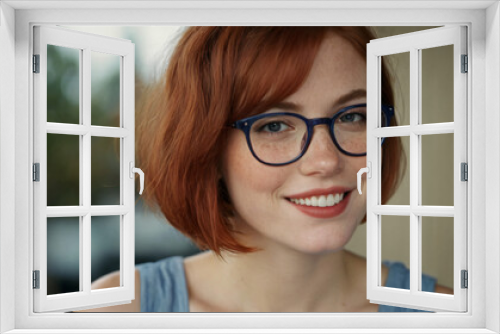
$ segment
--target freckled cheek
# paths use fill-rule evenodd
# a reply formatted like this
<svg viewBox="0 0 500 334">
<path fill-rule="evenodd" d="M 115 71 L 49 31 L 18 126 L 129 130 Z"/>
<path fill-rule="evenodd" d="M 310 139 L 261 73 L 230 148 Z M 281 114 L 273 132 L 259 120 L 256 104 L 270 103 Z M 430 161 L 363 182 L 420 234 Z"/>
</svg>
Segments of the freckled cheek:
<svg viewBox="0 0 500 334">
<path fill-rule="evenodd" d="M 231 140 L 228 145 L 223 158 L 223 175 L 230 195 L 233 200 L 252 198 L 254 201 L 256 196 L 258 196 L 265 200 L 269 200 L 268 196 L 272 196 L 275 192 L 283 183 L 285 177 L 283 171 L 284 167 L 277 167 L 267 166 L 257 161 L 253 156 L 245 143 L 240 140 Z"/>
<path fill-rule="evenodd" d="M 352 177 L 355 181 L 356 183 L 357 178 L 357 174 L 360 169 L 363 168 L 367 167 L 367 163 L 366 156 L 363 156 L 359 157 L 346 157 L 346 165 L 345 167 L 348 172 L 349 170 L 350 178 Z"/>
</svg>

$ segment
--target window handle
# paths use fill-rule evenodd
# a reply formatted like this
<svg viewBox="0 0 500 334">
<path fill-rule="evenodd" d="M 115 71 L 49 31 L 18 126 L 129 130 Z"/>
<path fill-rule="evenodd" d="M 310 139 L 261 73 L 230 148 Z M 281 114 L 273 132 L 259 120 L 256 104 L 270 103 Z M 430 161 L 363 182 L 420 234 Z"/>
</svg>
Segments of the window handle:
<svg viewBox="0 0 500 334">
<path fill-rule="evenodd" d="M 140 189 L 139 193 L 141 196 L 144 189 L 144 172 L 139 168 L 137 168 L 133 167 L 133 163 L 132 160 L 129 164 L 130 175 L 129 175 L 132 180 L 134 177 L 134 173 L 138 173 L 140 177 Z"/>
<path fill-rule="evenodd" d="M 370 178 L 371 178 L 371 162 L 367 162 L 368 166 L 369 167 L 361 168 L 357 173 L 357 187 L 359 194 L 362 194 L 361 185 L 361 177 L 363 173 L 367 173 L 367 177 Z"/>
</svg>

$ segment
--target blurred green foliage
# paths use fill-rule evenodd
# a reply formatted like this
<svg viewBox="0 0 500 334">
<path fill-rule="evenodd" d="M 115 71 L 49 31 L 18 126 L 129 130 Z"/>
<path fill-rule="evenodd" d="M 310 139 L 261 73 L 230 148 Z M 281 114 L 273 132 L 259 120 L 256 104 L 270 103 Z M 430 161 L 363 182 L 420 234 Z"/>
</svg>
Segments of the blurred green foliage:
<svg viewBox="0 0 500 334">
<path fill-rule="evenodd" d="M 79 204 L 79 140 L 78 136 L 71 135 L 51 134 L 47 134 L 47 206 L 78 206 Z"/>
<path fill-rule="evenodd" d="M 80 50 L 50 45 L 47 45 L 47 121 L 51 122 L 79 124 L 79 99 L 80 73 L 79 64 Z"/>
<path fill-rule="evenodd" d="M 120 139 L 104 137 L 91 137 L 91 174 L 92 178 L 91 191 L 91 205 L 120 205 L 120 170 L 119 149 Z"/>
<path fill-rule="evenodd" d="M 80 70 L 80 50 L 48 45 L 47 50 L 47 121 L 60 123 L 81 124 L 80 107 L 80 87 L 81 83 Z M 47 134 L 47 176 L 48 180 L 47 199 L 47 206 L 80 205 L 80 139 L 76 136 Z M 92 55 L 91 106 L 91 124 L 102 126 L 120 126 L 120 58 L 115 55 Z M 91 205 L 115 205 L 120 204 L 120 138 L 109 138 L 93 137 L 91 149 Z M 105 57 L 114 57 L 111 61 Z"/>
</svg>

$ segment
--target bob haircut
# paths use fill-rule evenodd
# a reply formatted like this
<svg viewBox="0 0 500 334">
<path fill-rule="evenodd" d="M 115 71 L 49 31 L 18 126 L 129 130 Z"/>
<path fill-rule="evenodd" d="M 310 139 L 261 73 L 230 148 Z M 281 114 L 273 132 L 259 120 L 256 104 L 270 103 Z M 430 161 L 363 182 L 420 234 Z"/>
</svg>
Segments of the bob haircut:
<svg viewBox="0 0 500 334">
<path fill-rule="evenodd" d="M 233 214 L 233 208 L 220 172 L 220 160 L 228 138 L 229 124 L 239 119 L 260 113 L 298 90 L 309 74 L 321 43 L 328 33 L 335 33 L 350 42 L 366 61 L 366 44 L 376 36 L 366 27 L 188 27 L 180 38 L 169 60 L 168 66 L 160 81 L 143 94 L 145 100 L 138 123 L 139 159 L 145 174 L 147 186 L 144 197 L 150 206 L 161 211 L 172 226 L 188 237 L 202 249 L 210 249 L 220 256 L 222 249 L 239 254 L 258 250 L 238 243 L 230 219 Z M 384 142 L 382 168 L 382 202 L 386 203 L 395 191 L 401 176 L 400 167 L 403 155 L 400 139 L 390 137 Z M 393 105 L 394 96 L 387 66 L 383 63 L 382 76 L 382 103 Z M 391 125 L 397 125 L 394 118 Z"/>
</svg>

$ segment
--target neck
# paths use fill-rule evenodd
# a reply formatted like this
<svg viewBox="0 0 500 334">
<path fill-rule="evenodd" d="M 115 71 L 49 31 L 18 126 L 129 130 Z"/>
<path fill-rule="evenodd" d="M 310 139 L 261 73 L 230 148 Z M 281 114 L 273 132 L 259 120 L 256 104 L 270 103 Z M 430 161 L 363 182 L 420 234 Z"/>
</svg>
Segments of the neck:
<svg viewBox="0 0 500 334">
<path fill-rule="evenodd" d="M 233 255 L 228 253 L 223 254 L 224 260 L 220 260 L 223 280 L 231 295 L 231 300 L 238 304 L 229 306 L 241 312 L 321 312 L 344 309 L 349 302 L 349 296 L 352 289 L 349 261 L 351 254 L 343 250 L 332 253 L 322 254 L 306 254 L 274 245 L 277 247 L 267 247 L 263 250 L 254 253 Z"/>
</svg>

